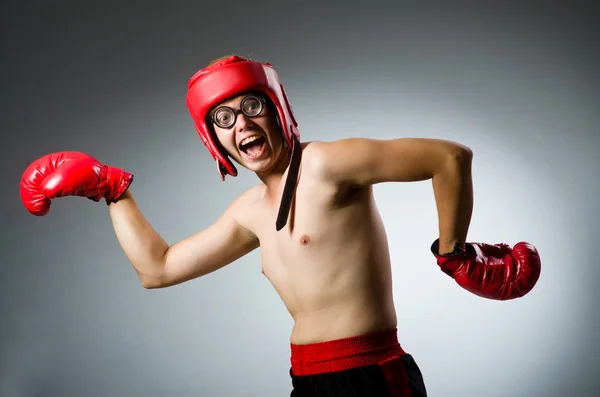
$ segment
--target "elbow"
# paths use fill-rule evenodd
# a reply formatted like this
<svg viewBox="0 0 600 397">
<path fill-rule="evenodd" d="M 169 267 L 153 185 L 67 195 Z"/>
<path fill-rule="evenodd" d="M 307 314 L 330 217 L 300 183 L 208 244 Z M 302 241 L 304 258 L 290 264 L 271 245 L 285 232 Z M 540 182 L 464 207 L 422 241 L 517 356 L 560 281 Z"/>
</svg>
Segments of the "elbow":
<svg viewBox="0 0 600 397">
<path fill-rule="evenodd" d="M 440 175 L 465 175 L 470 173 L 473 155 L 472 150 L 466 146 L 456 143 L 451 143 L 446 147 L 445 154 L 441 156 L 436 168 L 435 172 L 433 172 L 433 177 Z"/>
<path fill-rule="evenodd" d="M 164 285 L 159 277 L 150 277 L 139 275 L 139 278 L 142 286 L 146 289 L 159 289 L 164 287 Z"/>
<path fill-rule="evenodd" d="M 448 152 L 448 157 L 447 164 L 451 164 L 460 168 L 470 168 L 472 163 L 473 155 L 473 151 L 468 147 L 464 145 L 458 144 L 453 144 L 450 148 Z"/>
<path fill-rule="evenodd" d="M 158 289 L 162 287 L 161 286 L 155 283 L 151 283 L 142 281 L 141 283 L 144 289 L 150 290 L 154 289 Z"/>
<path fill-rule="evenodd" d="M 156 289 L 159 288 L 158 284 L 156 283 L 154 283 L 144 279 L 141 279 L 141 284 L 144 289 L 148 289 L 148 290 L 152 289 Z"/>
<path fill-rule="evenodd" d="M 450 150 L 453 154 L 453 155 L 461 158 L 470 159 L 472 158 L 473 154 L 472 149 L 467 146 L 466 145 L 455 142 L 454 142 Z"/>
</svg>

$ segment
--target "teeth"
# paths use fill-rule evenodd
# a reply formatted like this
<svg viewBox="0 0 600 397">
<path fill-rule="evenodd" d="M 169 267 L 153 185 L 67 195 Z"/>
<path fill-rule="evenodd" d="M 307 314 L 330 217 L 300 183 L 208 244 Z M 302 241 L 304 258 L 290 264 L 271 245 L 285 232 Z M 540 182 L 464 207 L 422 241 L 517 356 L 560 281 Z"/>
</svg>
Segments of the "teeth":
<svg viewBox="0 0 600 397">
<path fill-rule="evenodd" d="M 243 146 L 258 139 L 260 137 L 258 136 L 252 136 L 247 138 L 242 141 L 241 140 L 240 146 Z"/>
</svg>

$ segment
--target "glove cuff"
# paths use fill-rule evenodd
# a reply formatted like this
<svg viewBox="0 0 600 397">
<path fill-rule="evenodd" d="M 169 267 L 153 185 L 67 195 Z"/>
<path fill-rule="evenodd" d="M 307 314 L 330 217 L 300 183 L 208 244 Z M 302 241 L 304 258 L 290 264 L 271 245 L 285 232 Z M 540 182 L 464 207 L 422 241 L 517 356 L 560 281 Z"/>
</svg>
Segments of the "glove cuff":
<svg viewBox="0 0 600 397">
<path fill-rule="evenodd" d="M 102 183 L 104 186 L 104 192 L 103 196 L 106 200 L 107 205 L 118 200 L 130 186 L 133 180 L 133 175 L 121 169 L 107 166 L 103 166 L 103 172 Z"/>
<path fill-rule="evenodd" d="M 438 265 L 443 272 L 453 278 L 456 271 L 462 264 L 463 259 L 470 256 L 476 256 L 476 252 L 473 246 L 468 243 L 461 244 L 457 243 L 455 244 L 452 252 L 444 254 L 439 254 L 439 238 L 432 243 L 430 249 L 432 253 L 436 258 Z"/>
</svg>

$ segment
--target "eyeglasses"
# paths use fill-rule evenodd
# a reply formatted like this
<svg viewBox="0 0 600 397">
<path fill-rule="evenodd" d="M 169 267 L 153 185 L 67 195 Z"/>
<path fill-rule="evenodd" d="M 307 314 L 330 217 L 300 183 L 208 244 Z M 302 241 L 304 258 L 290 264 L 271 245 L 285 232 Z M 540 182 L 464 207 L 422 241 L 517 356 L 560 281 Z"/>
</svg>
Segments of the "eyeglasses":
<svg viewBox="0 0 600 397">
<path fill-rule="evenodd" d="M 240 108 L 235 110 L 227 106 L 221 106 L 216 109 L 210 114 L 209 119 L 210 122 L 215 124 L 221 128 L 231 128 L 235 123 L 239 114 L 241 113 L 250 118 L 259 116 L 264 108 L 265 102 L 264 98 L 253 95 L 248 95 L 240 102 Z"/>
</svg>

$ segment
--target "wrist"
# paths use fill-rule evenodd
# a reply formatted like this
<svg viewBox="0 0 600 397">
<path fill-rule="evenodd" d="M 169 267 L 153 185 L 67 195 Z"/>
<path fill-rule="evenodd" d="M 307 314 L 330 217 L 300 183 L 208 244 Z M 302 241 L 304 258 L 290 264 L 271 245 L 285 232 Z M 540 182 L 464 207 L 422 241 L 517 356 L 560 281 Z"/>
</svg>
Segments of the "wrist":
<svg viewBox="0 0 600 397">
<path fill-rule="evenodd" d="M 431 252 L 436 256 L 445 258 L 449 258 L 460 254 L 464 251 L 461 245 L 456 242 L 446 242 L 442 241 L 438 238 L 432 243 L 431 248 Z"/>
<path fill-rule="evenodd" d="M 106 188 L 104 196 L 108 204 L 122 199 L 127 192 L 133 180 L 133 175 L 130 173 L 118 168 L 110 167 L 106 166 L 104 170 L 104 181 Z"/>
</svg>

